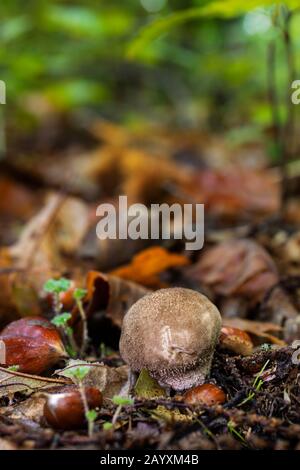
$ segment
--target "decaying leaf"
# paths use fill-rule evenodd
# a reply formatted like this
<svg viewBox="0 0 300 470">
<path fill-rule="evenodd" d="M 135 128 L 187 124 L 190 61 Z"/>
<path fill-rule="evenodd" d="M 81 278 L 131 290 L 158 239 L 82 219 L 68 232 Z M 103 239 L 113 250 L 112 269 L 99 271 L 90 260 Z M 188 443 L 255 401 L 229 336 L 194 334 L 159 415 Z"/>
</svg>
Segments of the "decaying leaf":
<svg viewBox="0 0 300 470">
<path fill-rule="evenodd" d="M 36 376 L 15 371 L 0 367 L 0 397 L 2 396 L 11 395 L 17 392 L 21 392 L 26 394 L 30 394 L 35 391 L 40 391 L 57 385 L 58 386 L 65 385 L 70 383 L 70 381 L 65 379 L 60 379 Z"/>
<path fill-rule="evenodd" d="M 4 407 L 0 409 L 0 413 L 12 419 L 19 420 L 27 419 L 39 423 L 43 415 L 44 405 L 46 401 L 46 396 L 40 393 L 36 393 L 31 396 L 24 401 L 10 406 Z"/>
<path fill-rule="evenodd" d="M 231 327 L 238 328 L 261 338 L 264 338 L 274 344 L 281 346 L 285 346 L 286 344 L 285 342 L 269 332 L 275 332 L 280 333 L 283 329 L 282 327 L 273 323 L 256 321 L 238 318 L 232 318 L 224 320 L 224 324 Z"/>
<path fill-rule="evenodd" d="M 144 287 L 132 282 L 124 280 L 109 274 L 105 274 L 95 271 L 90 271 L 87 276 L 87 294 L 84 300 L 84 305 L 88 319 L 97 311 L 105 311 L 108 317 L 112 320 L 114 324 L 120 327 L 124 316 L 129 307 L 140 298 L 149 293 L 151 291 Z M 80 320 L 76 307 L 73 313 L 73 321 Z"/>
<path fill-rule="evenodd" d="M 269 169 L 254 169 L 232 166 L 223 170 L 208 169 L 199 171 L 194 178 L 194 183 L 187 188 L 187 193 L 192 195 L 198 201 L 205 204 L 206 210 L 216 215 L 230 217 L 248 214 L 253 216 L 270 215 L 278 212 L 280 205 L 280 180 L 278 175 Z"/>
<path fill-rule="evenodd" d="M 156 409 L 151 412 L 151 416 L 156 419 L 165 421 L 171 424 L 174 423 L 172 424 L 179 422 L 189 423 L 193 420 L 193 416 L 190 414 L 182 414 L 178 408 L 170 410 L 164 406 L 160 405 L 159 405 Z"/>
<path fill-rule="evenodd" d="M 111 272 L 111 274 L 124 279 L 136 282 L 150 288 L 156 288 L 163 287 L 161 280 L 160 282 L 159 274 L 168 269 L 174 267 L 185 266 L 189 264 L 189 261 L 186 256 L 170 252 L 166 249 L 158 246 L 156 247 L 152 247 L 145 250 L 133 257 L 132 261 L 129 265 L 121 267 Z"/>
<path fill-rule="evenodd" d="M 165 185 L 169 182 L 176 184 L 187 184 L 191 183 L 191 178 L 189 172 L 183 168 L 176 165 L 165 155 L 154 155 L 138 148 L 130 147 L 121 147 L 113 145 L 105 145 L 95 152 L 93 160 L 89 168 L 89 178 L 102 187 L 105 194 L 114 195 L 117 187 L 119 190 L 119 194 L 127 195 L 129 204 L 137 202 L 147 204 L 154 202 L 163 202 L 166 197 Z"/>
<path fill-rule="evenodd" d="M 36 194 L 24 185 L 15 181 L 10 178 L 1 175 L 0 180 L 0 192 L 1 196 L 0 201 L 0 215 L 10 218 L 14 217 L 23 221 L 27 219 L 32 216 L 37 208 Z"/>
<path fill-rule="evenodd" d="M 8 439 L 0 438 L 0 451 L 13 450 L 17 450 L 17 448 L 18 448 L 16 444 L 12 442 Z"/>
<path fill-rule="evenodd" d="M 70 360 L 65 368 L 55 372 L 58 376 L 69 377 L 71 372 L 79 367 L 88 367 L 90 370 L 84 378 L 82 382 L 84 386 L 99 388 L 105 398 L 111 398 L 115 395 L 119 395 L 121 390 L 128 380 L 128 373 L 129 371 L 128 366 L 123 366 L 115 368 L 106 366 L 106 365 L 99 363 L 91 363 L 79 360 Z"/>
<path fill-rule="evenodd" d="M 161 397 L 166 397 L 166 391 L 161 387 L 159 385 L 156 380 L 151 377 L 148 372 L 147 369 L 143 368 L 140 373 L 134 389 L 135 395 L 139 398 L 151 399 Z"/>
<path fill-rule="evenodd" d="M 9 321 L 28 314 L 35 315 L 40 314 L 39 298 L 39 291 L 43 284 L 53 273 L 54 265 L 58 267 L 56 254 L 57 250 L 55 246 L 50 247 L 46 240 L 47 234 L 60 207 L 64 199 L 61 195 L 53 195 L 41 211 L 35 216 L 30 221 L 25 227 L 19 239 L 13 246 L 0 249 L 0 286 L 2 294 L 0 300 L 0 304 L 1 324 L 3 325 Z"/>
<path fill-rule="evenodd" d="M 276 267 L 270 255 L 259 245 L 255 242 L 249 239 L 233 240 L 225 241 L 209 249 L 201 256 L 200 261 L 191 267 L 187 268 L 188 277 L 205 285 L 210 287 L 216 294 L 220 294 L 224 296 L 239 296 L 244 297 L 253 303 L 260 301 L 268 290 L 279 281 L 278 275 Z"/>
<path fill-rule="evenodd" d="M 43 286 L 47 279 L 60 275 L 65 270 L 65 263 L 62 256 L 65 253 L 69 255 L 74 253 L 86 232 L 89 222 L 89 214 L 85 204 L 73 198 L 66 198 L 59 194 L 52 194 L 48 199 L 45 205 L 28 223 L 24 228 L 18 241 L 10 247 L 0 249 L 0 287 L 2 294 L 0 300 L 0 313 L 1 317 L 0 324 L 2 325 L 21 316 L 30 315 L 37 315 L 41 314 L 40 305 L 40 298 Z M 79 215 L 80 222 L 76 220 Z"/>
</svg>

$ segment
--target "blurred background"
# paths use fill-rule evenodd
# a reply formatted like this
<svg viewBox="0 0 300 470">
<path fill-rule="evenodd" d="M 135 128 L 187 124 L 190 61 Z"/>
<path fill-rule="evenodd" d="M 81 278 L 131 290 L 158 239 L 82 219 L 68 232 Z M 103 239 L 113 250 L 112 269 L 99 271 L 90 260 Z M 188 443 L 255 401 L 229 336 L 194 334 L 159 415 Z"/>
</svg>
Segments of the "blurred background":
<svg viewBox="0 0 300 470">
<path fill-rule="evenodd" d="M 9 124 L 19 131 L 29 130 L 48 110 L 75 115 L 81 119 L 97 116 L 135 128 L 151 123 L 223 133 L 230 142 L 248 142 L 264 138 L 270 158 L 276 158 L 272 129 L 274 118 L 270 104 L 270 80 L 276 82 L 277 96 L 277 117 L 283 124 L 287 119 L 287 96 L 291 95 L 291 75 L 298 79 L 300 38 L 299 39 L 300 15 L 294 13 L 289 24 L 293 53 L 293 70 L 289 69 L 286 47 L 283 38 L 285 7 L 252 0 L 248 2 L 233 0 L 219 2 L 203 0 L 113 0 L 107 2 L 96 0 L 77 1 L 59 0 L 27 0 L 26 5 L 20 0 L 3 0 L 0 6 L 1 27 L 0 36 L 0 78 L 7 83 L 7 106 L 1 110 Z M 288 7 L 293 9 L 297 2 L 290 0 Z M 272 47 L 276 55 L 272 66 Z M 294 106 L 294 112 L 299 114 L 299 107 Z M 282 9 L 277 19 L 276 11 Z"/>
</svg>

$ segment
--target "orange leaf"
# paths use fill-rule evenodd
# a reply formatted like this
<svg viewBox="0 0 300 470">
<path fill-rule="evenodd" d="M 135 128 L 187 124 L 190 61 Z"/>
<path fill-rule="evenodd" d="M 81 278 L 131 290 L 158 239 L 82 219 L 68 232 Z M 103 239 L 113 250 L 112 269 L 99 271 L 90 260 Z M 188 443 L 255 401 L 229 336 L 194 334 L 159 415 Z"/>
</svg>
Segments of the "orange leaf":
<svg viewBox="0 0 300 470">
<path fill-rule="evenodd" d="M 156 288 L 161 287 L 161 282 L 158 275 L 170 268 L 180 266 L 184 266 L 189 264 L 189 260 L 184 256 L 179 254 L 171 253 L 167 250 L 161 247 L 151 247 L 134 256 L 131 263 L 113 271 L 112 274 L 127 280 L 130 280 L 148 287 Z"/>
</svg>

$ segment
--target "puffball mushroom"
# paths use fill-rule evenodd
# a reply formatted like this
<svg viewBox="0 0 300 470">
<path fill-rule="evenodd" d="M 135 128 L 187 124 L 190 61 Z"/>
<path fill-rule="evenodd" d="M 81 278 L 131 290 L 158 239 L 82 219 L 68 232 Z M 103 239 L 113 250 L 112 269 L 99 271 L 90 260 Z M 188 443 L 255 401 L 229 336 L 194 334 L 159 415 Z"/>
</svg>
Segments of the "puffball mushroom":
<svg viewBox="0 0 300 470">
<path fill-rule="evenodd" d="M 132 306 L 124 317 L 120 341 L 120 352 L 122 357 L 129 366 L 132 372 L 139 372 L 142 368 L 146 368 L 151 376 L 158 381 L 161 386 L 179 391 L 184 390 L 202 384 L 210 370 L 213 354 L 221 329 L 221 316 L 215 305 L 205 296 L 195 291 L 184 288 L 170 288 L 159 290 L 143 297 Z"/>
</svg>

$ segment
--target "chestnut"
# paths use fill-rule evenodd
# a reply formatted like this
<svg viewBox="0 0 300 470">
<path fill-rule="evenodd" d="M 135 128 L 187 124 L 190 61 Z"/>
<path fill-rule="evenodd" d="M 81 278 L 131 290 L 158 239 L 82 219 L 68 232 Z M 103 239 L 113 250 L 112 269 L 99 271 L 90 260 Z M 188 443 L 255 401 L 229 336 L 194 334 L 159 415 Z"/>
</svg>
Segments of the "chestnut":
<svg viewBox="0 0 300 470">
<path fill-rule="evenodd" d="M 225 394 L 222 389 L 215 385 L 207 383 L 196 387 L 189 390 L 183 395 L 183 399 L 185 403 L 192 405 L 203 404 L 209 406 L 215 405 L 217 404 L 221 404 L 225 402 L 226 398 Z"/>
<path fill-rule="evenodd" d="M 234 352 L 234 353 L 239 354 L 245 356 L 251 355 L 253 351 L 253 343 L 249 335 L 244 331 L 238 328 L 227 326 L 223 326 L 221 329 L 220 339 L 219 340 L 219 344 L 222 349 L 227 349 Z"/>
<path fill-rule="evenodd" d="M 59 331 L 47 320 L 41 317 L 28 317 L 12 322 L 1 331 L 0 339 L 5 345 L 5 350 L 6 354 L 5 361 L 5 366 L 11 366 L 15 365 L 19 366 L 19 371 L 30 374 L 40 374 L 56 364 L 58 360 L 67 356 Z"/>
<path fill-rule="evenodd" d="M 85 426 L 86 422 L 84 406 L 79 389 L 70 387 L 70 389 L 60 393 L 48 394 L 46 402 L 44 406 L 44 416 L 48 424 L 55 429 L 65 429 L 63 430 L 77 429 Z M 101 392 L 97 388 L 89 387 L 84 389 L 89 409 L 99 408 L 102 404 L 103 401 Z"/>
<path fill-rule="evenodd" d="M 221 317 L 219 311 L 212 302 L 202 294 L 186 288 L 170 288 L 159 290 L 143 297 L 134 304 L 125 315 L 123 322 L 120 341 L 120 352 L 122 357 L 134 373 L 146 368 L 151 376 L 163 387 L 170 388 L 178 391 L 187 389 L 203 383 L 210 370 L 213 355 L 216 343 L 219 337 L 221 326 Z"/>
</svg>

